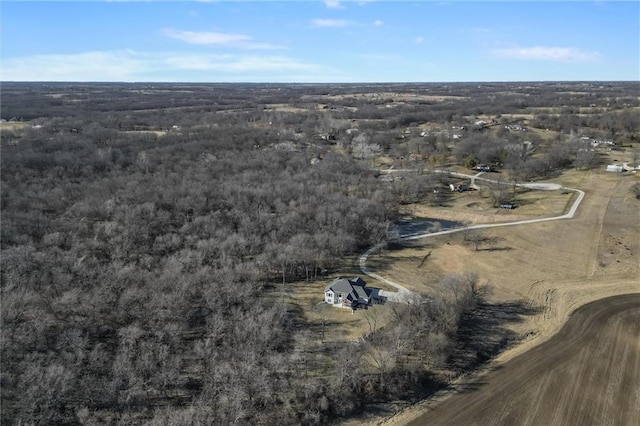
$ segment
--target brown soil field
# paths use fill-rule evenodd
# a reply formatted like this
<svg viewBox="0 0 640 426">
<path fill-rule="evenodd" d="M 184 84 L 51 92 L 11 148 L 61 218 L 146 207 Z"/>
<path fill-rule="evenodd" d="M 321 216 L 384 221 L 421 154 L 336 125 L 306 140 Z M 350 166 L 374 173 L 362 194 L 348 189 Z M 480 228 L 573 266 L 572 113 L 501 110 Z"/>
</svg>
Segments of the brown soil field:
<svg viewBox="0 0 640 426">
<path fill-rule="evenodd" d="M 640 425 L 640 294 L 613 297 L 591 303 L 575 311 L 559 333 L 543 344 L 482 376 L 480 380 L 462 386 L 455 395 L 436 405 L 426 413 L 407 424 L 411 426 L 435 425 Z"/>
</svg>

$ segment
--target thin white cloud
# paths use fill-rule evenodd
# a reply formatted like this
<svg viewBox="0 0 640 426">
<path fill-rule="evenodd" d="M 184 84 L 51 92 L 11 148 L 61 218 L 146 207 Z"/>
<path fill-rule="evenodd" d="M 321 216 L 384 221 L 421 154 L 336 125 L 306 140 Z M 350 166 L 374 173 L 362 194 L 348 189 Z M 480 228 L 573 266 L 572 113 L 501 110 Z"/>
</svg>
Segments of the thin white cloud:
<svg viewBox="0 0 640 426">
<path fill-rule="evenodd" d="M 368 54 L 362 54 L 358 56 L 362 59 L 362 60 L 374 62 L 390 62 L 397 61 L 400 59 L 398 56 L 382 54 L 375 53 L 372 53 Z"/>
<path fill-rule="evenodd" d="M 345 7 L 337 0 L 325 0 L 324 2 L 327 8 L 334 9 L 342 9 Z"/>
<path fill-rule="evenodd" d="M 600 59 L 600 53 L 592 51 L 585 51 L 577 48 L 567 47 L 556 47 L 537 46 L 533 47 L 518 47 L 492 50 L 492 54 L 499 57 L 516 59 L 535 60 L 566 62 L 590 62 Z"/>
<path fill-rule="evenodd" d="M 165 29 L 164 34 L 169 37 L 175 38 L 190 44 L 208 45 L 215 44 L 229 44 L 246 43 L 252 39 L 250 36 L 237 34 L 206 32 L 179 31 L 171 29 Z"/>
<path fill-rule="evenodd" d="M 247 81 L 264 81 L 276 78 L 285 81 L 293 75 L 306 75 L 309 81 L 323 81 L 334 76 L 340 79 L 340 72 L 329 66 L 311 63 L 280 55 L 221 55 L 173 52 L 141 52 L 127 49 L 112 51 L 98 51 L 73 54 L 60 54 L 38 55 L 6 59 L 3 63 L 2 81 L 162 81 L 166 80 L 185 81 L 180 76 L 201 72 L 210 72 L 206 78 L 216 81 L 227 81 L 238 78 Z M 169 79 L 157 78 L 163 75 L 174 76 Z"/>
<path fill-rule="evenodd" d="M 373 25 L 378 27 L 383 25 L 384 24 L 382 20 L 375 20 L 373 23 Z"/>
<path fill-rule="evenodd" d="M 240 57 L 232 55 L 212 55 L 177 54 L 166 57 L 166 64 L 175 70 L 219 71 L 224 72 L 253 72 L 276 71 L 304 71 L 313 72 L 319 69 L 318 65 L 301 62 L 291 58 L 279 56 L 244 56 Z"/>
<path fill-rule="evenodd" d="M 415 39 L 415 43 L 420 44 L 424 43 L 425 39 L 421 36 L 420 36 Z"/>
<path fill-rule="evenodd" d="M 6 81 L 122 81 L 147 68 L 144 56 L 130 50 L 122 50 L 120 51 L 96 51 L 73 54 L 53 54 L 39 55 L 11 58 L 7 58 L 3 61 L 2 72 L 2 79 Z"/>
<path fill-rule="evenodd" d="M 353 22 L 342 19 L 312 19 L 311 23 L 313 27 L 322 28 L 344 28 L 349 26 L 353 24 Z"/>
<path fill-rule="evenodd" d="M 267 43 L 260 43 L 254 42 L 252 37 L 247 35 L 241 34 L 210 32 L 180 31 L 173 29 L 166 29 L 162 32 L 168 37 L 183 41 L 188 44 L 239 48 L 246 49 L 284 49 L 284 47 Z"/>
<path fill-rule="evenodd" d="M 471 27 L 469 28 L 462 28 L 459 30 L 461 33 L 465 33 L 476 34 L 476 35 L 481 34 L 488 34 L 493 33 L 493 30 L 489 28 L 483 27 Z"/>
</svg>

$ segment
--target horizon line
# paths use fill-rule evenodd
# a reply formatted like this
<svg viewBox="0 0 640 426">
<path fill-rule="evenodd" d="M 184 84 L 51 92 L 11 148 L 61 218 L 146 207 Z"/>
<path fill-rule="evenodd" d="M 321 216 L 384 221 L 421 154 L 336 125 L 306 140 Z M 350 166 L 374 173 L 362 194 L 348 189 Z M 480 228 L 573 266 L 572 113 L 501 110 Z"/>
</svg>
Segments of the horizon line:
<svg viewBox="0 0 640 426">
<path fill-rule="evenodd" d="M 2 84 L 273 84 L 281 85 L 294 84 L 299 85 L 310 84 L 319 85 L 334 84 L 345 85 L 354 84 L 358 85 L 371 84 L 468 84 L 479 83 L 486 84 L 509 83 L 640 83 L 640 80 L 479 80 L 457 81 L 366 81 L 342 82 L 320 81 L 312 82 L 294 81 L 288 82 L 266 81 L 246 81 L 242 82 L 224 81 L 172 81 L 150 80 L 128 81 L 72 80 L 12 80 L 10 81 L 0 81 L 0 88 Z"/>
</svg>

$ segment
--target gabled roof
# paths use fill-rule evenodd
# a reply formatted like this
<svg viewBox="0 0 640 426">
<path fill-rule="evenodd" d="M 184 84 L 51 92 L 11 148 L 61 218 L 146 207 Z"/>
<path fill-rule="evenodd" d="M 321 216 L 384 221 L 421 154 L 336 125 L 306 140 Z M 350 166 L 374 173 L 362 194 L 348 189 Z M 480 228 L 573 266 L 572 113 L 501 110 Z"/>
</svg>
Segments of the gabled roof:
<svg viewBox="0 0 640 426">
<path fill-rule="evenodd" d="M 372 290 L 364 287 L 366 287 L 366 283 L 362 278 L 358 277 L 352 279 L 348 279 L 340 277 L 332 282 L 325 288 L 325 292 L 330 290 L 336 293 L 341 293 L 345 295 L 344 299 L 354 302 L 363 299 L 364 303 L 368 303 Z"/>
<path fill-rule="evenodd" d="M 354 286 L 357 287 L 362 287 L 366 286 L 366 282 L 362 278 L 358 277 L 350 279 L 339 277 L 329 284 L 325 289 L 325 291 L 329 290 L 333 290 L 335 292 L 348 293 L 352 291 Z"/>
<path fill-rule="evenodd" d="M 369 297 L 371 290 L 369 289 L 365 289 L 364 286 L 353 286 L 353 289 L 358 298 L 366 299 Z"/>
</svg>

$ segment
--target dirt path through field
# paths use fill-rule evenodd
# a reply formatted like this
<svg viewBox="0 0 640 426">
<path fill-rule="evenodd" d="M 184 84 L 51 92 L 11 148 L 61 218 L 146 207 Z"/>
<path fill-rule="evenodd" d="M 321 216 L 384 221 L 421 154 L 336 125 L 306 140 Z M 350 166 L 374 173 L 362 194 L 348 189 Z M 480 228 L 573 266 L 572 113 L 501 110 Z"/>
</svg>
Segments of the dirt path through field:
<svg viewBox="0 0 640 426">
<path fill-rule="evenodd" d="M 543 344 L 494 369 L 479 380 L 465 385 L 459 392 L 434 407 L 420 417 L 410 422 L 409 426 L 436 425 L 606 425 L 640 425 L 640 294 L 612 297 L 588 304 L 576 310 L 560 332 Z"/>
</svg>

